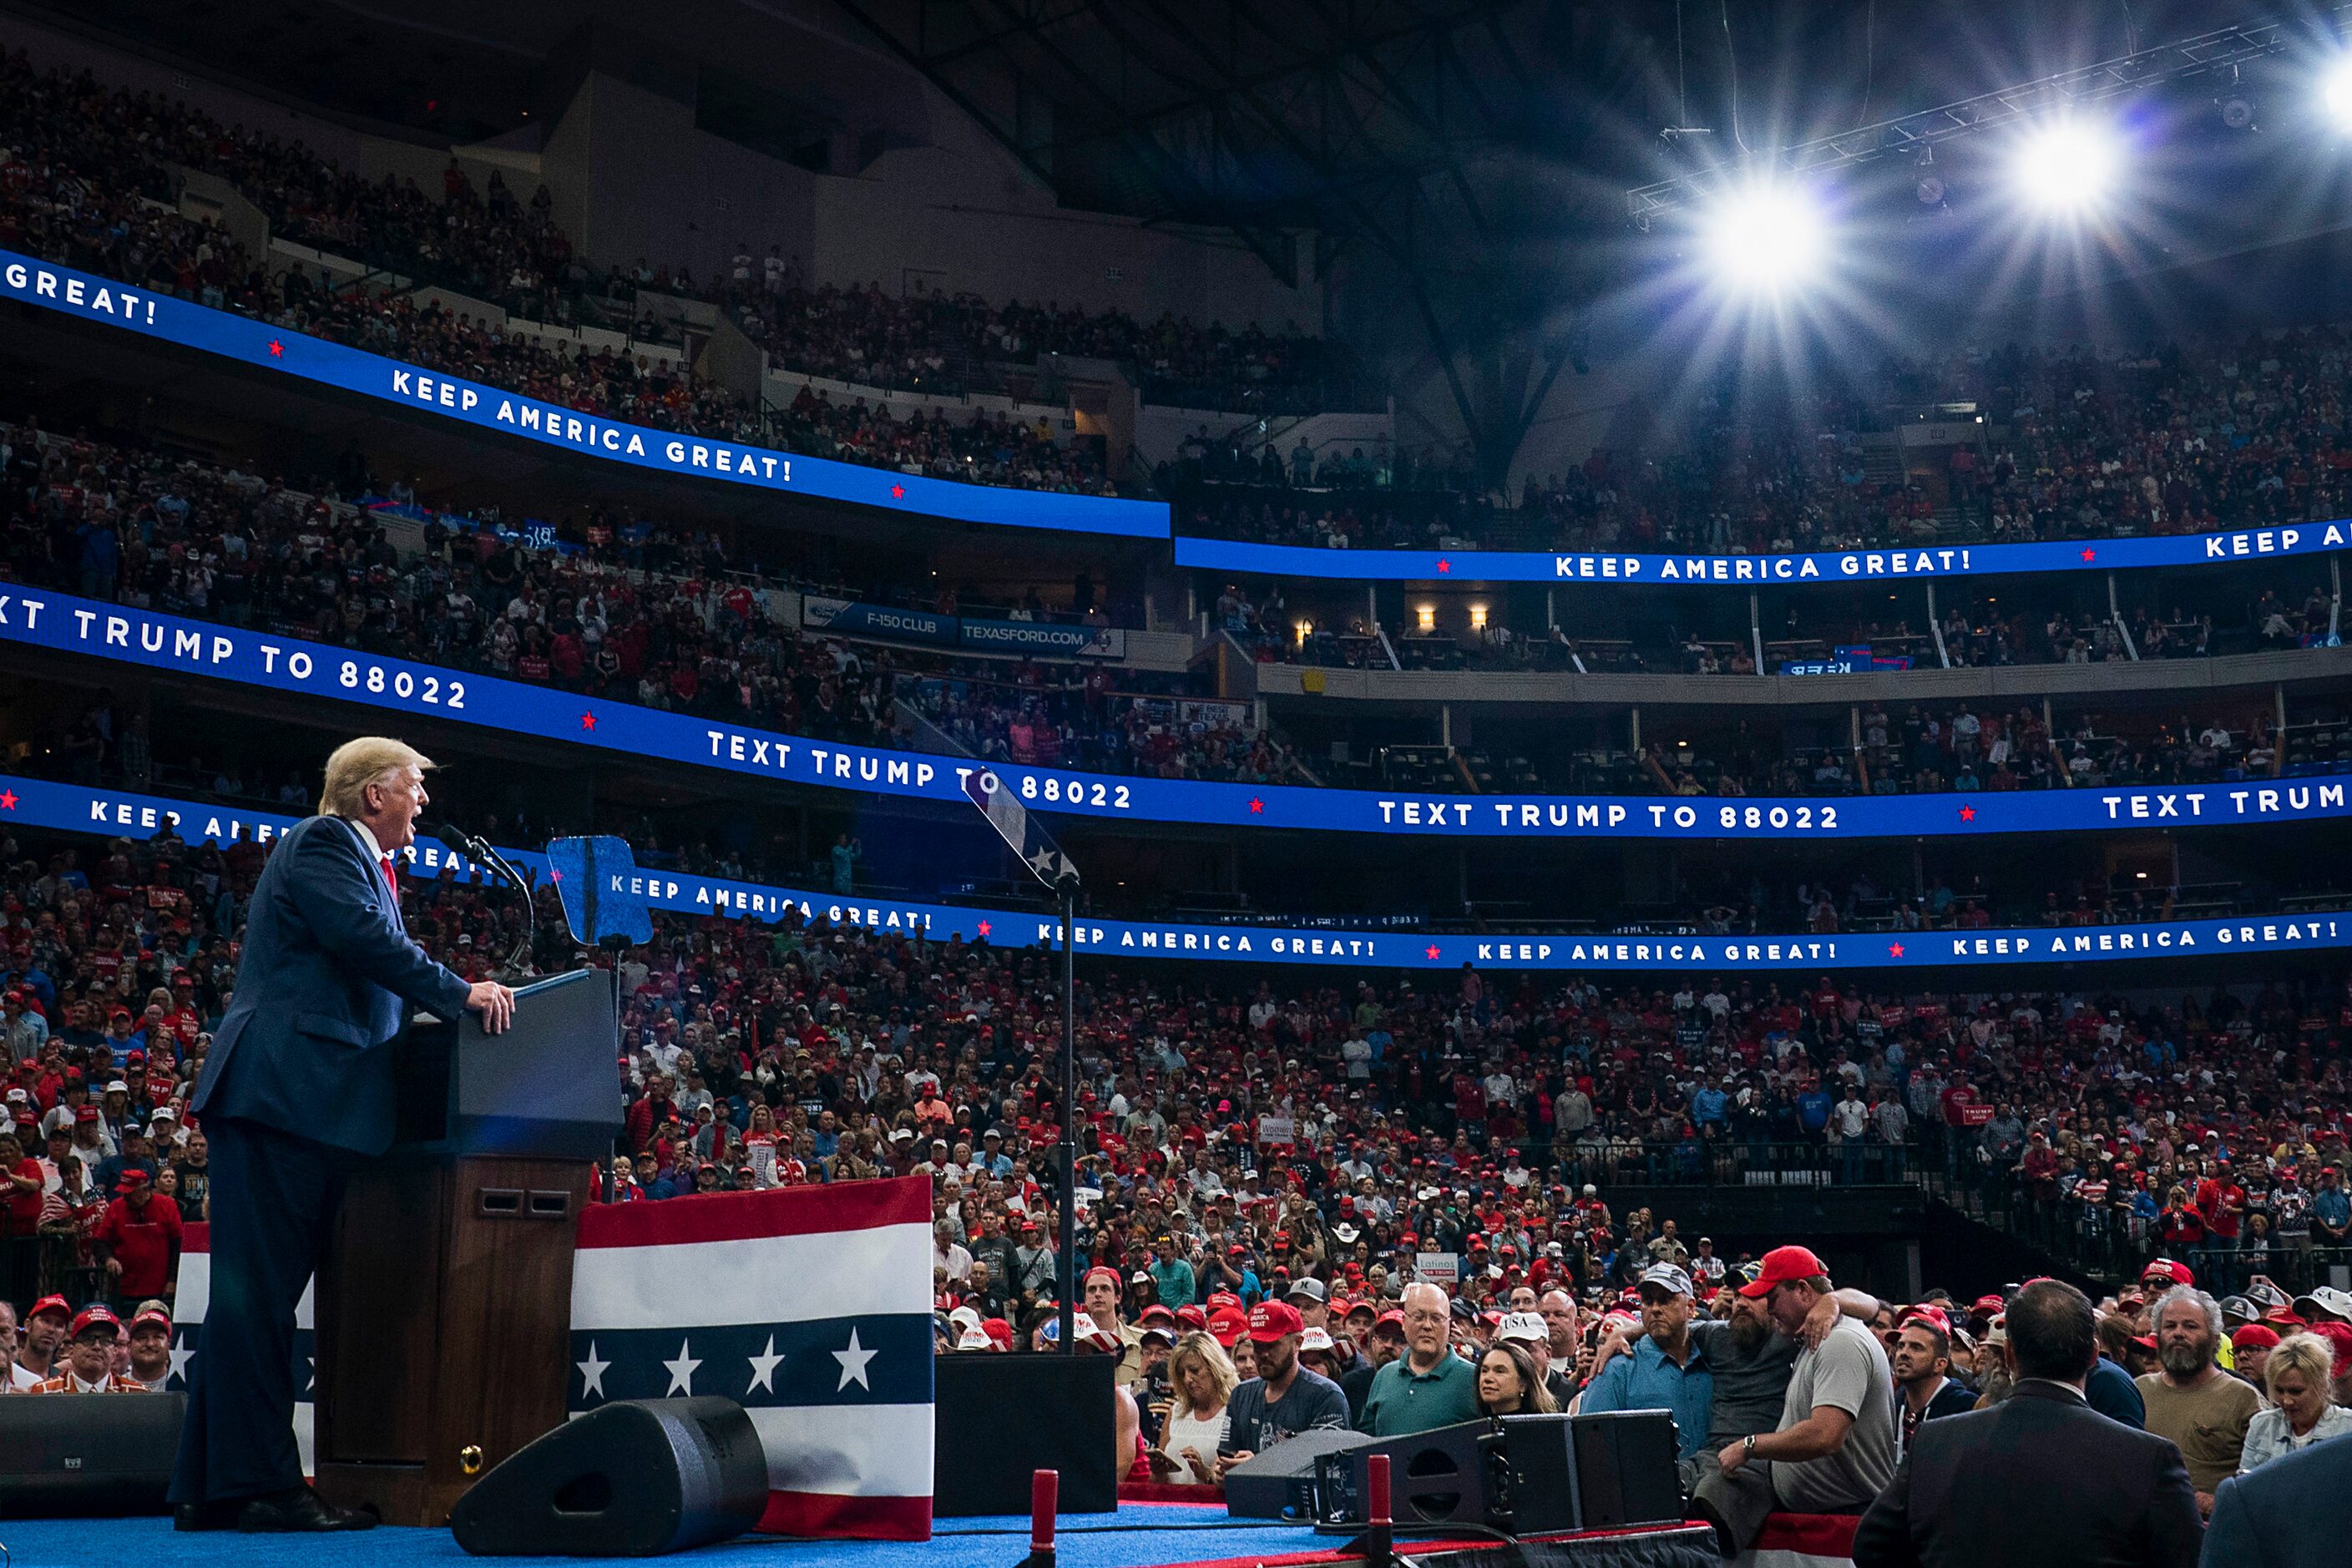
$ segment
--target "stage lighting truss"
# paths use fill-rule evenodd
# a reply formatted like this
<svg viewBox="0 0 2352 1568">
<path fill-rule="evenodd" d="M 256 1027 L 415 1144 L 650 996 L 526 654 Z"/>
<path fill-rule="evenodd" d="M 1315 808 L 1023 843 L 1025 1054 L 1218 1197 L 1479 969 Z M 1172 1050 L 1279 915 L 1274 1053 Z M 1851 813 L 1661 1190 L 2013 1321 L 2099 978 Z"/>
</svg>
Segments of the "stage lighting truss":
<svg viewBox="0 0 2352 1568">
<path fill-rule="evenodd" d="M 2217 75 L 2228 85 L 2234 67 L 2285 52 L 2321 36 L 2341 38 L 2352 16 L 2352 4 L 2331 7 L 2320 20 L 2226 27 L 1924 111 L 1782 148 L 1756 153 L 1739 163 L 1649 184 L 1626 191 L 1628 215 L 1635 226 L 1646 232 L 1659 215 L 1671 208 L 1715 198 L 1727 179 L 1780 184 L 1892 156 L 1916 157 L 1938 143 L 1990 131 L 2098 119 L 2095 106 L 2167 85 Z M 2352 132 L 2352 78 L 2340 71 L 2327 82 L 2326 99 L 2338 124 Z"/>
</svg>

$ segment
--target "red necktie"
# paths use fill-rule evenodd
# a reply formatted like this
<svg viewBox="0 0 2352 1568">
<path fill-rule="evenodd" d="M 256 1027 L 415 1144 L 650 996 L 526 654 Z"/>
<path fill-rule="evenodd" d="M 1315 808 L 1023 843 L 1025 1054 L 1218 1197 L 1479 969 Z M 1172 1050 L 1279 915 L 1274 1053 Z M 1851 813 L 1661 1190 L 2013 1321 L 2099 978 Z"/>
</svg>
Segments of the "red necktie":
<svg viewBox="0 0 2352 1568">
<path fill-rule="evenodd" d="M 398 907 L 398 883 L 394 857 L 385 854 L 380 862 L 383 874 L 393 901 L 393 906 L 396 913 Z"/>
</svg>

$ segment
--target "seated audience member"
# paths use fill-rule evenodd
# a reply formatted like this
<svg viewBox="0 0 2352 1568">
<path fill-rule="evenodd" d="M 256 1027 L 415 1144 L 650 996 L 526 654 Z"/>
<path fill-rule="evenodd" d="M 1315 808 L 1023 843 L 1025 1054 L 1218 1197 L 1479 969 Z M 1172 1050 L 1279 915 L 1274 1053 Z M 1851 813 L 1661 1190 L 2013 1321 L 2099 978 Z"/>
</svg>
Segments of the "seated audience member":
<svg viewBox="0 0 2352 1568">
<path fill-rule="evenodd" d="M 66 1342 L 65 1370 L 37 1384 L 31 1392 L 40 1394 L 146 1393 L 142 1385 L 115 1373 L 112 1363 L 122 1325 L 110 1309 L 101 1304 L 86 1308 L 72 1321 Z"/>
<path fill-rule="evenodd" d="M 2257 1412 L 2248 1424 L 2242 1451 L 2239 1474 L 2244 1474 L 2315 1444 L 2352 1433 L 2352 1410 L 2332 1401 L 2333 1352 L 2326 1341 L 2312 1333 L 2296 1333 L 2284 1338 L 2267 1356 L 2263 1370 L 2264 1384 L 2273 1405 Z"/>
<path fill-rule="evenodd" d="M 1478 1415 L 1491 1419 L 1507 1415 L 1552 1413 L 1556 1408 L 1529 1352 L 1518 1342 L 1498 1340 L 1481 1355 L 1476 1373 L 1476 1409 Z"/>
<path fill-rule="evenodd" d="M 1767 1515 L 1777 1509 L 1811 1513 L 1859 1512 L 1874 1500 L 1895 1473 L 1897 1436 L 1891 1371 L 1881 1342 L 1862 1322 L 1840 1313 L 1815 1347 L 1801 1351 L 1794 1363 L 1779 1427 L 1770 1434 L 1751 1435 L 1718 1451 L 1717 1474 L 1700 1479 L 1692 1510 L 1713 1524 L 1727 1556 L 1746 1550 Z M 1740 1288 L 1743 1295 L 1764 1301 L 1776 1327 L 1794 1338 L 1832 1289 L 1824 1264 L 1807 1248 L 1788 1245 L 1765 1254 L 1756 1280 Z"/>
<path fill-rule="evenodd" d="M 2037 1568 L 2043 1564 L 2105 1564 L 2187 1568 L 2196 1563 L 2200 1532 L 2197 1503 L 2179 1452 L 2169 1442 L 2101 1416 L 2088 1407 L 2082 1391 L 2096 1352 L 2095 1311 L 2074 1287 L 2046 1279 L 2029 1285 L 2006 1307 L 2005 1322 L 2017 1380 L 2010 1396 L 1990 1408 L 1927 1421 L 1918 1427 L 1890 1484 L 1874 1500 L 1856 1529 L 1852 1554 L 1856 1568 Z"/>
<path fill-rule="evenodd" d="M 1709 1357 L 1690 1337 L 1696 1307 L 1688 1274 L 1676 1265 L 1659 1262 L 1643 1271 L 1638 1288 L 1642 1303 L 1641 1335 L 1625 1353 L 1599 1365 L 1582 1394 L 1579 1411 L 1587 1415 L 1663 1408 L 1675 1416 L 1681 1458 L 1693 1459 L 1703 1449 L 1708 1433 L 1715 1377 Z"/>
<path fill-rule="evenodd" d="M 1229 1403 L 1238 1381 L 1232 1364 L 1213 1336 L 1196 1331 L 1180 1339 L 1168 1362 L 1172 1402 L 1164 1434 L 1151 1461 L 1156 1475 L 1172 1484 L 1213 1486 L 1219 1481 L 1217 1460 L 1227 1429 Z"/>
<path fill-rule="evenodd" d="M 1375 1436 L 1404 1436 L 1475 1418 L 1475 1373 L 1470 1363 L 1450 1349 L 1451 1307 L 1445 1290 L 1432 1282 L 1417 1281 L 1405 1287 L 1402 1300 L 1406 1352 L 1376 1373 L 1363 1406 L 1360 1428 Z"/>
<path fill-rule="evenodd" d="M 127 1376 L 149 1392 L 164 1393 L 172 1369 L 171 1342 L 173 1324 L 167 1311 L 157 1302 L 142 1303 L 129 1324 Z"/>
<path fill-rule="evenodd" d="M 2219 1484 L 2240 1469 L 2246 1433 L 2262 1401 L 2251 1386 L 2224 1373 L 2215 1361 L 2221 1336 L 2221 1312 L 2215 1298 L 2193 1286 L 2177 1284 L 2158 1297 L 2152 1310 L 2161 1370 L 2137 1380 L 2147 1407 L 2147 1430 L 2174 1442 L 2183 1456 L 2201 1509 L 2210 1513 Z"/>
<path fill-rule="evenodd" d="M 1286 1301 L 1262 1301 L 1249 1310 L 1249 1337 L 1255 1348 L 1257 1376 L 1236 1385 L 1228 1400 L 1226 1434 L 1220 1445 L 1217 1468 L 1220 1479 L 1229 1469 L 1301 1431 L 1317 1428 L 1345 1429 L 1347 1418 L 1346 1397 L 1336 1384 L 1307 1369 L 1297 1359 L 1304 1329 L 1299 1312 Z"/>
</svg>

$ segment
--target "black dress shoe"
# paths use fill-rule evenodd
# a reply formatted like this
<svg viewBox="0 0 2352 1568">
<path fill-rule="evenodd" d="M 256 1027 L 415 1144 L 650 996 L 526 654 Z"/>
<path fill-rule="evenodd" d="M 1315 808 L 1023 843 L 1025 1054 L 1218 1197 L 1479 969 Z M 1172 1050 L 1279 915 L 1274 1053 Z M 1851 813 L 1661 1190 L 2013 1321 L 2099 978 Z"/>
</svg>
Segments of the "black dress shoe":
<svg viewBox="0 0 2352 1568">
<path fill-rule="evenodd" d="M 344 1510 L 330 1503 L 306 1486 L 247 1501 L 237 1517 L 236 1529 L 246 1532 L 306 1532 L 355 1531 L 373 1528 L 378 1521 L 373 1513 Z"/>
<path fill-rule="evenodd" d="M 173 1510 L 173 1529 L 178 1531 L 220 1531 L 236 1528 L 244 1503 L 242 1500 L 236 1500 L 175 1504 Z"/>
</svg>

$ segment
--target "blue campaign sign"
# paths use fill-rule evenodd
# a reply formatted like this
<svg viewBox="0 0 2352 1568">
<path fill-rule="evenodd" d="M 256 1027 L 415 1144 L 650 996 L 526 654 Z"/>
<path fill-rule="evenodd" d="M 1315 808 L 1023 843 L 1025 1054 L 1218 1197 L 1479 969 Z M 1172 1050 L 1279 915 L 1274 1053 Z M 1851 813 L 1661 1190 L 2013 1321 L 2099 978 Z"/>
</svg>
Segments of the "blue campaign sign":
<svg viewBox="0 0 2352 1568">
<path fill-rule="evenodd" d="M 40 590 L 0 584 L 0 641 L 472 725 L 498 731 L 856 794 L 962 802 L 967 781 L 1010 790 L 1027 810 L 1119 821 L 1458 837 L 1591 837 L 1790 841 L 2095 831 L 2120 827 L 2180 828 L 2323 820 L 2352 814 L 2346 773 L 2189 784 L 1824 798 L 1437 795 L 1140 778 L 1013 765 L 819 741 Z"/>
<path fill-rule="evenodd" d="M 2141 538 L 1759 555 L 1341 549 L 1263 544 L 1178 535 L 1172 548 L 1179 566 L 1275 577 L 1425 583 L 1597 583 L 1633 586 L 1889 584 L 1911 579 L 2227 564 L 2285 555 L 2310 555 L 2352 548 L 2352 519 L 2193 534 Z"/>
<path fill-rule="evenodd" d="M 1164 503 L 969 484 L 625 424 L 420 367 L 0 249 L 0 298 L 32 304 L 71 318 L 110 326 L 551 447 L 646 469 L 962 521 L 1150 539 L 1169 537 L 1169 510 Z"/>
<path fill-rule="evenodd" d="M 1899 985 L 1905 972 L 2301 952 L 2352 947 L 2352 911 L 2109 926 L 1844 934 L 1599 936 L 1497 932 L 1466 935 L 1244 925 L 1192 925 L 1091 918 L 1078 921 L 1073 936 L 1078 950 L 1135 958 L 1434 970 L 1490 969 L 1589 972 L 1874 971 Z M 901 901 L 857 900 L 811 890 L 750 884 L 603 860 L 596 868 L 601 897 L 677 913 L 772 921 L 792 918 L 936 940 L 983 941 L 999 947 L 1053 946 L 1059 941 L 1058 917 L 1046 912 Z M 190 844 L 270 840 L 293 824 L 295 816 L 0 775 L 0 824 L 143 839 L 170 828 Z M 478 869 L 436 844 L 420 843 L 405 851 L 404 870 L 414 876 L 475 876 Z M 562 868 L 544 855 L 505 847 L 506 858 L 541 876 Z"/>
</svg>

